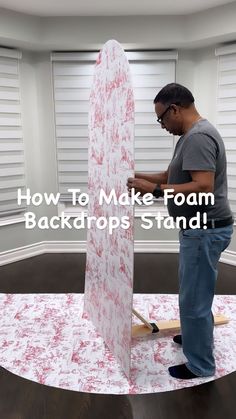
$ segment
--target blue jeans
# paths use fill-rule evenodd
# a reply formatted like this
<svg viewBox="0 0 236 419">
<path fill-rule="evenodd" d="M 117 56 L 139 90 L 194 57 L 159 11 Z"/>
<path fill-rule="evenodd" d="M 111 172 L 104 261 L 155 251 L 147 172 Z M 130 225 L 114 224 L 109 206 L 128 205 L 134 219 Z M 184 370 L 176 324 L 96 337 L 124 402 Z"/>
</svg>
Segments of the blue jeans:
<svg viewBox="0 0 236 419">
<path fill-rule="evenodd" d="M 179 234 L 180 242 L 179 273 L 179 304 L 183 351 L 188 361 L 187 365 L 188 369 L 198 376 L 210 376 L 215 374 L 215 362 L 213 352 L 213 331 L 214 325 L 213 316 L 211 310 L 214 294 L 217 276 L 217 265 L 222 251 L 226 249 L 230 243 L 233 230 L 233 225 L 225 227 L 205 230 L 201 229 L 195 229 L 181 230 Z"/>
</svg>

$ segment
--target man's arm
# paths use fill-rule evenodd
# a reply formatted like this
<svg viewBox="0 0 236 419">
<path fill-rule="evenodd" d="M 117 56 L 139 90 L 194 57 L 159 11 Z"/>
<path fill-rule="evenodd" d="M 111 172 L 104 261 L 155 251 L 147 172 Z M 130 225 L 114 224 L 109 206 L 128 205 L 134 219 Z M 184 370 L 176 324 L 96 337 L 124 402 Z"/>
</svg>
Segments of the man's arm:
<svg viewBox="0 0 236 419">
<path fill-rule="evenodd" d="M 197 193 L 202 192 L 208 193 L 214 191 L 214 179 L 215 173 L 206 171 L 190 171 L 192 181 L 184 184 L 160 184 L 161 190 L 163 191 L 166 189 L 174 189 L 173 194 L 182 193 L 185 195 L 187 195 L 193 192 Z M 136 192 L 140 192 L 143 195 L 148 192 L 153 193 L 156 186 L 156 182 L 151 182 L 145 179 L 141 178 L 142 179 L 134 178 L 129 178 L 127 183 L 128 189 L 135 188 Z"/>
<path fill-rule="evenodd" d="M 143 179 L 156 185 L 165 184 L 167 184 L 168 176 L 168 170 L 164 172 L 150 174 L 144 173 L 135 173 L 135 178 L 138 179 Z"/>
<path fill-rule="evenodd" d="M 175 195 L 178 193 L 182 193 L 185 195 L 187 195 L 193 192 L 197 193 L 202 192 L 207 193 L 211 192 L 212 194 L 214 191 L 214 184 L 215 172 L 203 171 L 190 171 L 192 181 L 184 184 L 177 184 L 173 185 L 169 184 L 161 184 L 161 188 L 164 192 L 165 189 L 174 189 L 173 194 Z"/>
<path fill-rule="evenodd" d="M 152 193 L 157 185 L 163 184 L 167 182 L 168 178 L 168 170 L 165 172 L 157 173 L 153 174 L 139 173 L 135 173 L 135 178 L 128 178 L 127 185 L 129 191 L 133 188 L 138 192 L 139 192 L 143 195 L 148 192 Z"/>
</svg>

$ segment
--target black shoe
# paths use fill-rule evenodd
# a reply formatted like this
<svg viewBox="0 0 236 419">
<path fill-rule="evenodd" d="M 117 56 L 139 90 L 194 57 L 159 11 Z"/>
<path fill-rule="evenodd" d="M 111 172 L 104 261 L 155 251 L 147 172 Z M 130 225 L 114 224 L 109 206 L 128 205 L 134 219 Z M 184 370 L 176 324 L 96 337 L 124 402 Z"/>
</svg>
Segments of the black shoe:
<svg viewBox="0 0 236 419">
<path fill-rule="evenodd" d="M 178 365 L 171 367 L 168 368 L 168 369 L 171 376 L 178 379 L 187 379 L 200 378 L 197 376 L 188 369 L 185 364 L 180 364 L 182 365 Z"/>
<path fill-rule="evenodd" d="M 182 335 L 177 335 L 173 337 L 173 341 L 178 344 L 181 345 L 182 345 Z"/>
</svg>

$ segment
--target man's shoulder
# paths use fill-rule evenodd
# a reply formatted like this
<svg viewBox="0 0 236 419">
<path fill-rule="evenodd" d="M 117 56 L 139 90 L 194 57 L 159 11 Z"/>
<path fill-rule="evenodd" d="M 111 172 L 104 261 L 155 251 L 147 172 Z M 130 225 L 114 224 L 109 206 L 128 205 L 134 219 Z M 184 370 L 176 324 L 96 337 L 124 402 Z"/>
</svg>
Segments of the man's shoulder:
<svg viewBox="0 0 236 419">
<path fill-rule="evenodd" d="M 190 129 L 188 137 L 193 136 L 195 137 L 196 135 L 211 136 L 215 137 L 216 139 L 220 139 L 221 137 L 219 132 L 213 124 L 206 119 L 203 119 L 198 122 L 198 123 L 194 125 L 192 129 Z"/>
<path fill-rule="evenodd" d="M 225 149 L 223 140 L 220 134 L 214 126 L 207 120 L 202 120 L 200 124 L 196 124 L 195 128 L 190 130 L 189 135 L 185 139 L 183 143 L 183 152 L 189 152 L 190 150 L 196 154 L 196 157 L 200 151 L 200 153 L 204 152 L 213 154 L 217 156 L 219 153 L 223 153 Z"/>
</svg>

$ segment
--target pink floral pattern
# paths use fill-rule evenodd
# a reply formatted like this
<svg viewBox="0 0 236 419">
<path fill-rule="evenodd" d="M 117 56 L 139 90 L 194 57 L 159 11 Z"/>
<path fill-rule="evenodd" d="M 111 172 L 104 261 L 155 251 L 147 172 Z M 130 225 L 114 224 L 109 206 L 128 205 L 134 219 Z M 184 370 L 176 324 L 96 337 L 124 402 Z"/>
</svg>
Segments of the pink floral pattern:
<svg viewBox="0 0 236 419">
<path fill-rule="evenodd" d="M 213 305 L 214 314 L 224 314 L 231 320 L 228 324 L 215 327 L 215 340 L 216 376 L 185 381 L 172 379 L 168 373 L 168 367 L 186 361 L 181 348 L 172 341 L 173 333 L 165 333 L 152 335 L 145 338 L 132 340 L 131 357 L 131 371 L 129 381 L 121 367 L 92 323 L 82 315 L 84 298 L 83 294 L 0 294 L 0 365 L 13 373 L 33 381 L 47 385 L 75 391 L 116 394 L 135 394 L 168 391 L 201 384 L 219 378 L 236 370 L 236 296 L 216 296 Z M 147 318 L 153 321 L 178 318 L 178 299 L 177 295 L 134 294 L 134 307 Z M 133 318 L 134 323 L 139 321 Z"/>
<path fill-rule="evenodd" d="M 99 204 L 99 195 L 102 188 L 108 196 L 113 189 L 118 199 L 122 193 L 127 193 L 126 181 L 128 177 L 134 176 L 134 153 L 133 149 L 134 137 L 134 102 L 128 61 L 120 44 L 113 40 L 107 42 L 99 54 L 95 68 L 94 80 L 90 98 L 89 133 L 90 140 L 88 158 L 89 165 L 88 184 L 88 191 L 90 199 L 88 207 L 88 216 L 103 217 L 117 217 L 122 223 L 122 217 L 128 217 L 131 226 L 126 230 L 119 226 L 110 235 L 107 227 L 102 230 L 95 226 L 87 231 L 87 252 L 84 313 L 94 324 L 113 354 L 129 378 L 131 355 L 131 329 L 133 286 L 133 207 L 129 205 Z"/>
</svg>

